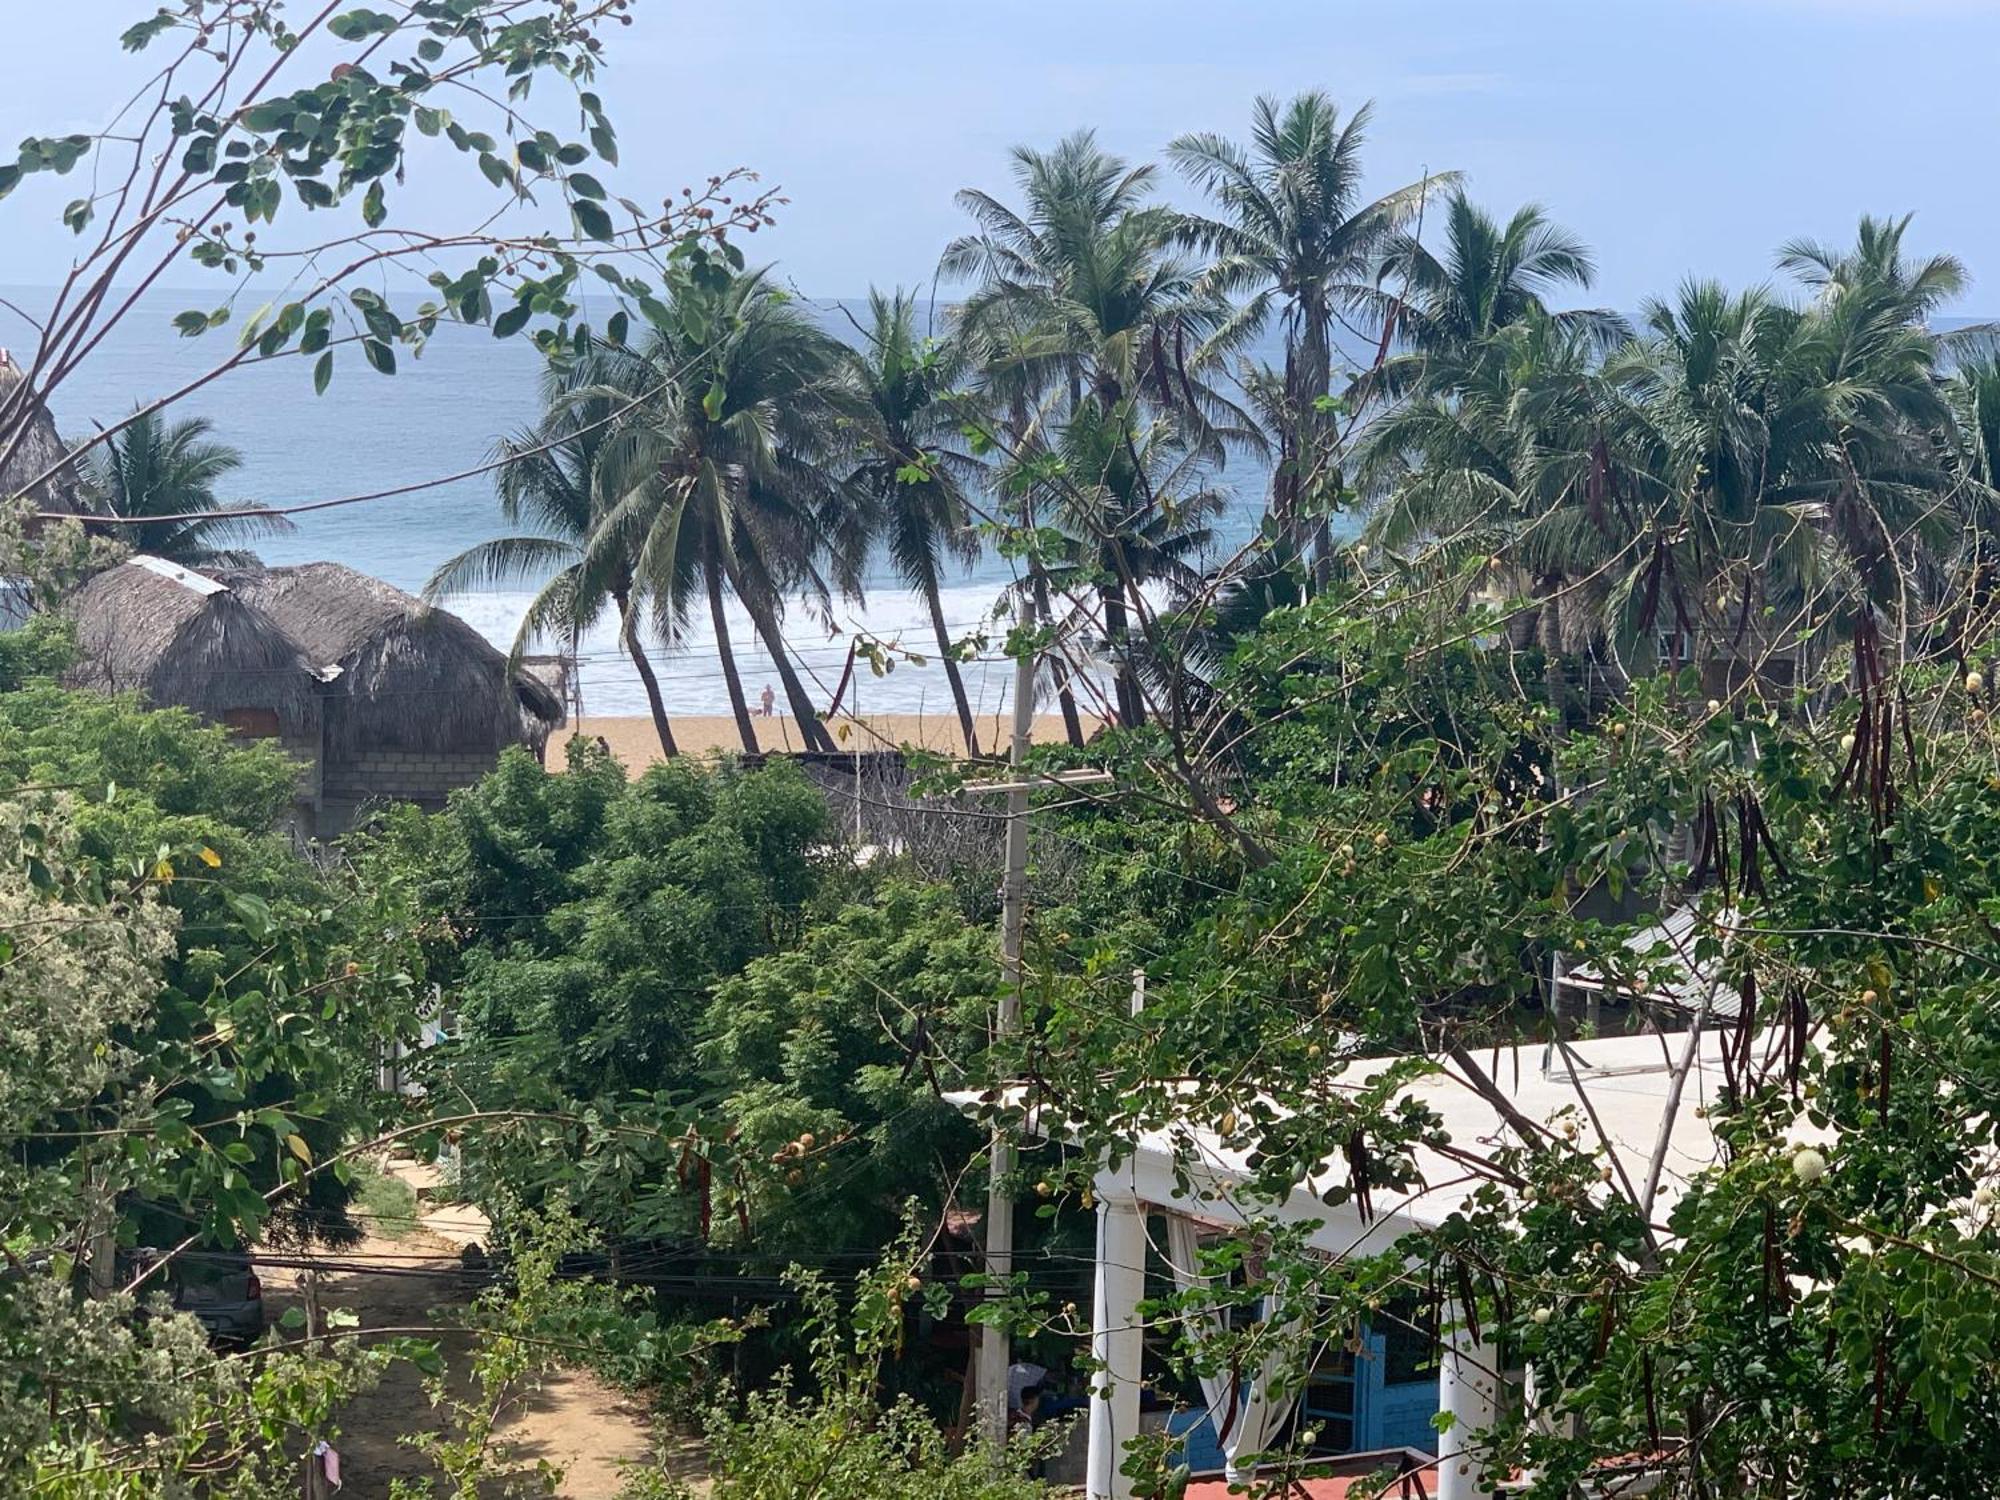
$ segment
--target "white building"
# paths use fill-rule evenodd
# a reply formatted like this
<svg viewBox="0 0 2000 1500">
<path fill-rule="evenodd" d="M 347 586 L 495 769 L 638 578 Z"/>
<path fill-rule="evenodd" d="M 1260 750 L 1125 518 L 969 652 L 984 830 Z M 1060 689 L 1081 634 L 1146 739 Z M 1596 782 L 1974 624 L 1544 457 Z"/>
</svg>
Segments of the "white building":
<svg viewBox="0 0 2000 1500">
<path fill-rule="evenodd" d="M 1407 1235 L 1440 1226 L 1487 1179 L 1428 1147 L 1414 1151 L 1420 1186 L 1401 1192 L 1376 1188 L 1367 1221 L 1352 1203 L 1330 1208 L 1320 1194 L 1347 1181 L 1345 1163 L 1333 1161 L 1299 1183 L 1283 1203 L 1246 1203 L 1241 1195 L 1251 1176 L 1242 1146 L 1225 1145 L 1211 1126 L 1189 1121 L 1147 1131 L 1115 1170 L 1100 1170 L 1094 1182 L 1098 1223 L 1092 1323 L 1092 1361 L 1102 1367 L 1089 1409 L 1088 1500 L 1125 1500 L 1131 1488 L 1118 1473 L 1126 1444 L 1140 1432 L 1141 1304 L 1148 1244 L 1158 1248 L 1186 1287 L 1197 1239 L 1273 1222 L 1310 1227 L 1309 1243 L 1330 1259 L 1382 1253 Z M 1632 1182 L 1644 1182 L 1687 1035 L 1614 1037 L 1550 1049 L 1538 1043 L 1478 1053 L 1511 1108 L 1540 1125 L 1576 1117 L 1586 1138 L 1594 1133 L 1580 1105 L 1587 1100 Z M 1420 1392 L 1379 1378 L 1380 1346 L 1363 1348 L 1346 1417 L 1353 1449 L 1436 1446 L 1427 1489 L 1447 1500 L 1484 1497 L 1510 1476 L 1482 1472 L 1481 1439 L 1508 1384 L 1489 1344 L 1474 1341 L 1463 1327 L 1445 1327 L 1435 1372 Z M 1709 1032 L 1694 1055 L 1670 1132 L 1653 1220 L 1662 1223 L 1689 1179 L 1719 1159 L 1703 1110 L 1722 1080 L 1722 1036 Z M 1483 1154 L 1511 1132 L 1500 1110 L 1447 1064 L 1403 1090 L 1435 1111 L 1455 1145 Z M 1254 1378 L 1239 1392 L 1206 1391 L 1225 1459 L 1239 1478 L 1251 1457 L 1280 1441 L 1291 1413 L 1265 1402 Z M 1351 1062 L 1334 1086 L 1357 1091 L 1398 1059 Z M 1032 1118 L 1029 1131 L 1056 1140 L 1070 1134 L 1054 1119 Z M 1439 1409 L 1455 1418 L 1440 1438 L 1429 1420 Z M 976 1094 L 953 1096 L 963 1109 L 977 1108 Z M 1405 1411 L 1370 1410 L 1385 1397 Z"/>
</svg>

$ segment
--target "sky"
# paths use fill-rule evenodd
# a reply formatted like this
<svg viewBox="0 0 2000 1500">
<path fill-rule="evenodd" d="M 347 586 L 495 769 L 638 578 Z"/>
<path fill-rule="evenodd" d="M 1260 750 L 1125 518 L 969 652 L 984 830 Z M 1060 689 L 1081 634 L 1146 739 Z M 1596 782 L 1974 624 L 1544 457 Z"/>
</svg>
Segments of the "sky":
<svg viewBox="0 0 2000 1500">
<path fill-rule="evenodd" d="M 1322 87 L 1345 107 L 1375 101 L 1369 172 L 1382 190 L 1446 167 L 1466 171 L 1474 197 L 1500 212 L 1536 200 L 1596 249 L 1601 303 L 1628 310 L 1694 272 L 1741 284 L 1770 279 L 1774 248 L 1797 235 L 1846 240 L 1859 214 L 1916 212 L 1913 247 L 1958 253 L 1974 274 L 1962 314 L 2000 314 L 2000 195 L 1991 190 L 2000 123 L 2000 0 L 1375 0 L 1147 0 L 707 0 L 635 0 L 599 89 L 619 129 L 623 159 L 613 190 L 651 199 L 728 167 L 753 167 L 792 199 L 753 248 L 813 297 L 855 296 L 872 284 L 927 283 L 940 246 L 966 226 L 952 195 L 968 184 L 1009 195 L 1007 149 L 1092 125 L 1107 148 L 1142 159 L 1185 130 L 1246 134 L 1252 98 Z M 6 0 L 11 42 L 0 62 L 0 140 L 90 127 L 140 74 L 115 39 L 153 0 Z M 56 219 L 70 193 L 51 183 L 10 199 L 0 240 L 0 283 L 44 283 L 61 275 L 73 244 Z M 473 215 L 486 187 L 466 172 L 426 200 L 438 219 Z"/>
</svg>

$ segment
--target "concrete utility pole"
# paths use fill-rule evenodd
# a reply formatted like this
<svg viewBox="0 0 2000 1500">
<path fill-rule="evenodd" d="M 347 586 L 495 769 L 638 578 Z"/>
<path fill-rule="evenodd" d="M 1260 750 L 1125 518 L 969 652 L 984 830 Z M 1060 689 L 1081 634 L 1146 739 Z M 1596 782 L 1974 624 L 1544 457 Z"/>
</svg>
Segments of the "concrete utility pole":
<svg viewBox="0 0 2000 1500">
<path fill-rule="evenodd" d="M 1030 782 L 1020 772 L 1029 750 L 1033 725 L 1035 652 L 1026 650 L 1016 660 L 1010 759 L 1016 775 L 1009 781 L 969 784 L 965 790 L 978 793 L 1005 793 L 1008 799 L 1002 903 L 1001 957 L 1003 982 L 994 1031 L 996 1043 L 1019 1029 L 1022 1010 L 1023 978 L 1022 962 L 1026 898 L 1028 793 L 1038 784 L 1073 785 L 1109 782 L 1112 776 L 1102 771 L 1059 772 Z M 1013 1273 L 1014 1201 L 1006 1180 L 1013 1171 L 1013 1152 L 1004 1127 L 995 1126 L 989 1145 L 989 1183 L 985 1225 L 985 1301 L 998 1301 L 1003 1294 L 999 1284 Z M 1011 1363 L 1011 1338 L 1005 1329 L 988 1324 L 980 1328 L 975 1382 L 977 1418 L 983 1438 L 995 1448 L 1005 1444 L 1008 1427 L 1008 1373 Z"/>
<path fill-rule="evenodd" d="M 1034 657 L 1025 651 L 1016 661 L 1009 764 L 1016 769 L 1016 780 L 1008 792 L 1002 906 L 1001 962 L 1004 982 L 996 1016 L 995 1041 L 999 1041 L 1018 1030 L 1022 1007 L 1022 957 L 1024 935 L 1028 792 L 1018 777 L 1028 751 L 1032 730 Z M 995 1126 L 989 1148 L 989 1182 L 985 1226 L 987 1298 L 999 1295 L 993 1283 L 1012 1275 L 1014 1201 L 1007 1183 L 1013 1168 L 1013 1151 L 1003 1128 Z M 981 1328 L 976 1398 L 978 1418 L 987 1441 L 996 1447 L 1005 1444 L 1008 1424 L 1008 1372 L 1011 1362 L 1011 1338 L 1005 1330 L 989 1324 Z"/>
</svg>

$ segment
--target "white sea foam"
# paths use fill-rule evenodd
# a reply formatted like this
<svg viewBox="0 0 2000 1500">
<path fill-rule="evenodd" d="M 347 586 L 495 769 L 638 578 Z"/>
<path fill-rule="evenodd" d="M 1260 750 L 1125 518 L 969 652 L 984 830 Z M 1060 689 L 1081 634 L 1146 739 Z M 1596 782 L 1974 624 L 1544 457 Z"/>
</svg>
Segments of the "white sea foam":
<svg viewBox="0 0 2000 1500">
<path fill-rule="evenodd" d="M 858 658 L 841 706 L 866 712 L 952 712 L 951 696 L 924 601 L 914 590 L 871 589 L 864 608 L 839 607 L 830 627 L 794 605 L 782 625 L 788 652 L 816 706 L 824 711 L 838 691 L 853 641 L 859 635 L 881 644 L 892 668 L 879 676 L 865 657 Z M 1010 621 L 994 615 L 998 589 L 993 583 L 966 583 L 945 589 L 941 601 L 952 640 L 973 643 L 973 656 L 960 666 L 975 712 L 999 712 L 1009 706 L 1013 667 L 1001 652 Z M 669 647 L 650 640 L 646 646 L 670 714 L 723 714 L 730 710 L 712 625 L 704 609 L 691 617 L 681 638 Z M 603 622 L 578 643 L 576 652 L 585 712 L 592 715 L 638 715 L 648 712 L 643 688 L 611 621 Z M 531 596 L 519 592 L 470 594 L 450 601 L 449 607 L 502 649 L 510 648 Z M 732 600 L 726 611 L 727 629 L 745 691 L 754 709 L 767 682 L 785 710 L 781 683 L 745 611 Z M 534 650 L 566 655 L 566 642 L 540 642 Z"/>
</svg>

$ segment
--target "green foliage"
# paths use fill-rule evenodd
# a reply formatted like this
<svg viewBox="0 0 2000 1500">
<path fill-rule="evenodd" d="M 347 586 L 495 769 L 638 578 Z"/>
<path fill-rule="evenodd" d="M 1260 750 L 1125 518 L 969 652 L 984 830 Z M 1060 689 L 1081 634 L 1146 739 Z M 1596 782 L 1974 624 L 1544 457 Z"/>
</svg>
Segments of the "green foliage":
<svg viewBox="0 0 2000 1500">
<path fill-rule="evenodd" d="M 778 1252 L 882 1244 L 894 1229 L 903 1198 L 917 1193 L 934 1217 L 949 1203 L 951 1166 L 971 1158 L 972 1130 L 936 1090 L 974 1060 L 982 1046 L 998 969 L 990 929 L 968 927 L 947 891 L 893 882 L 808 929 L 794 947 L 754 962 L 718 987 L 706 1020 L 701 1062 L 721 1101 L 715 1126 L 743 1164 L 758 1244 Z"/>
<path fill-rule="evenodd" d="M 580 1169 L 535 1135 L 495 1142 L 482 1159 L 491 1189 L 572 1204 L 600 1229 L 618 1233 L 683 1231 L 706 1210 L 681 1194 L 667 1142 L 687 1125 L 690 1098 L 711 1085 L 699 1051 L 717 986 L 796 937 L 828 885 L 826 804 L 796 768 L 780 762 L 754 772 L 674 761 L 631 781 L 595 747 L 577 745 L 569 773 L 551 775 L 524 754 L 508 754 L 495 774 L 457 797 L 442 818 L 403 815 L 360 854 L 364 880 L 395 881 L 429 950 L 430 972 L 447 984 L 461 1039 L 426 1059 L 438 1087 L 481 1108 L 531 1108 L 586 1116 L 611 1132 Z"/>
<path fill-rule="evenodd" d="M 0 1278 L 0 1352 L 10 1376 L 0 1396 L 0 1484 L 10 1494 L 81 1500 L 190 1494 L 189 1481 L 224 1452 L 232 1461 L 208 1492 L 236 1500 L 270 1500 L 297 1495 L 300 1455 L 342 1402 L 369 1388 L 389 1362 L 410 1352 L 399 1339 L 348 1345 L 329 1356 L 274 1349 L 253 1362 L 211 1351 L 197 1323 L 152 1299 L 143 1316 L 130 1295 L 80 1303 L 60 1278 L 34 1271 Z"/>
<path fill-rule="evenodd" d="M 71 664 L 75 651 L 73 629 L 63 618 L 50 614 L 35 614 L 17 629 L 0 631 L 0 693 L 13 693 L 31 681 L 54 678 Z"/>
<path fill-rule="evenodd" d="M 1032 1465 L 1051 1450 L 1056 1437 L 1021 1438 L 1000 1455 L 972 1447 L 954 1457 L 937 1425 L 908 1399 L 884 1402 L 877 1393 L 882 1367 L 901 1347 L 909 1305 L 928 1294 L 914 1269 L 923 1262 L 918 1238 L 907 1234 L 889 1249 L 880 1263 L 857 1278 L 850 1312 L 844 1314 L 834 1290 L 821 1275 L 795 1271 L 791 1278 L 805 1299 L 805 1327 L 810 1338 L 813 1397 L 798 1396 L 788 1374 L 749 1396 L 742 1418 L 719 1406 L 706 1426 L 717 1500 L 929 1500 L 945 1495 L 974 1500 L 1035 1500 L 1051 1491 L 1029 1475 Z"/>
<path fill-rule="evenodd" d="M 824 803 L 789 765 L 754 772 L 706 771 L 683 760 L 657 766 L 628 786 L 617 768 L 589 751 L 577 772 L 550 776 L 524 754 L 511 753 L 495 776 L 456 799 L 449 813 L 448 894 L 438 916 L 468 935 L 461 954 L 460 1009 L 499 1090 L 527 1089 L 527 1096 L 607 1097 L 635 1088 L 671 1088 L 692 1081 L 692 1048 L 711 984 L 741 968 L 791 930 L 815 883 L 812 852 L 826 832 Z"/>
<path fill-rule="evenodd" d="M 1093 854 L 1046 915 L 1034 1031 L 999 1072 L 1027 1073 L 1075 1126 L 1084 1159 L 1176 1118 L 1207 1121 L 1248 1157 L 1244 1208 L 1361 1154 L 1375 1202 L 1423 1188 L 1417 1149 L 1448 1150 L 1479 1185 L 1463 1212 L 1375 1257 L 1299 1256 L 1278 1238 L 1231 1298 L 1305 1280 L 1318 1337 L 1339 1338 L 1394 1297 L 1469 1297 L 1507 1363 L 1533 1371 L 1534 1404 L 1513 1408 L 1491 1439 L 1496 1467 L 1536 1469 L 1535 1495 L 1568 1494 L 1607 1455 L 1657 1454 L 1669 1494 L 1760 1493 L 1764 1475 L 1793 1493 L 1956 1493 L 1995 1458 L 1983 1435 L 1996 1395 L 1991 1104 L 2000 966 L 1993 958 L 2000 792 L 1980 679 L 1918 666 L 1822 719 L 1687 700 L 1694 677 L 1640 681 L 1598 724 L 1564 726 L 1515 677 L 1512 653 L 1476 645 L 1481 620 L 1331 593 L 1266 620 L 1216 676 L 1244 724 L 1230 788 L 1242 823 L 1272 854 L 1256 865 L 1220 833 L 1175 816 L 1070 814 L 1062 826 Z M 1715 1156 L 1671 1165 L 1691 1181 L 1671 1213 L 1643 1211 L 1580 1110 L 1541 1134 L 1456 1139 L 1408 1082 L 1440 1067 L 1476 1077 L 1489 1046 L 1550 1035 L 1540 978 L 1555 950 L 1646 991 L 1655 971 L 1625 940 L 1682 901 L 1704 914 L 1694 952 L 1755 1008 L 1723 1068 L 1708 1062 L 1699 1106 L 1721 1142 Z M 1092 747 L 1133 781 L 1147 775 L 1149 741 L 1133 735 Z M 1143 1026 L 1122 1021 L 1126 968 L 1149 968 Z M 1362 1086 L 1345 1060 L 1387 1053 L 1406 1060 Z M 1890 704 L 1930 731 L 1886 734 Z M 1334 1208 L 1355 1200 L 1351 1174 L 1323 1194 Z M 1856 736 L 1879 747 L 1856 773 Z"/>
<path fill-rule="evenodd" d="M 285 829 L 298 771 L 289 759 L 270 747 L 247 745 L 181 711 L 149 711 L 123 700 L 36 686 L 0 695 L 0 774 L 16 808 L 57 807 L 74 882 L 117 923 L 135 893 L 171 924 L 172 939 L 155 959 L 143 1010 L 120 1022 L 121 1072 L 66 1104 L 60 1114 L 101 1112 L 122 1131 L 152 1132 L 154 1149 L 134 1152 L 123 1168 L 133 1236 L 173 1244 L 195 1229 L 225 1243 L 267 1219 L 266 1194 L 336 1147 L 373 1109 L 361 1085 L 376 1041 L 409 1026 L 411 951 L 380 928 L 375 895 L 345 888 L 301 859 Z M 42 847 L 52 825 L 38 817 L 22 827 L 19 856 L 29 874 L 55 863 Z M 47 1171 L 80 1178 L 92 1164 L 59 1136 L 38 1150 Z M 345 1194 L 334 1173 L 317 1173 L 294 1205 L 335 1211 Z M 32 1137 L 56 1122 L 30 1113 L 20 1123 Z"/>
</svg>

